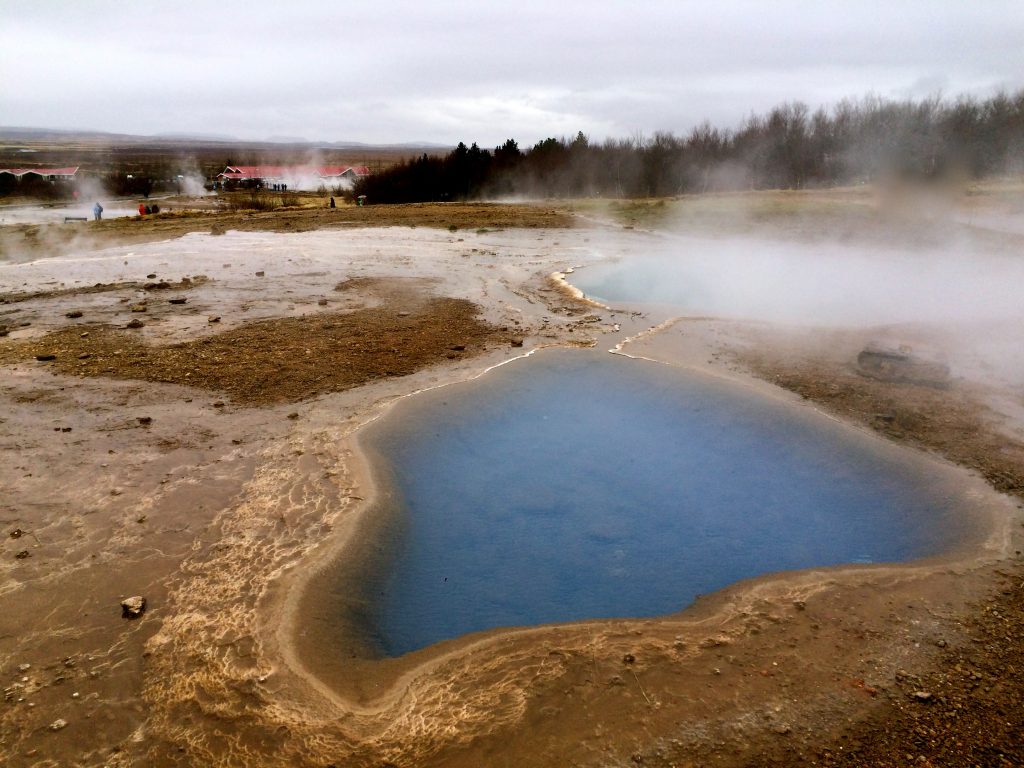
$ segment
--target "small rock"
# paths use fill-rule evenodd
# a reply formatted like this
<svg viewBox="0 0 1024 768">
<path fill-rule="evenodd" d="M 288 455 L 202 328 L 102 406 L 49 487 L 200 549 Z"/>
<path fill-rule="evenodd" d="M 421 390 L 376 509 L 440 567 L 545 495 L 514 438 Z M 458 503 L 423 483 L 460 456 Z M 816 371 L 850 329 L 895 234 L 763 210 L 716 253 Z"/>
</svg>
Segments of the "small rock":
<svg viewBox="0 0 1024 768">
<path fill-rule="evenodd" d="M 226 404 L 222 401 L 217 401 L 213 403 L 213 407 L 216 408 L 223 408 Z"/>
<path fill-rule="evenodd" d="M 89 337 L 90 334 L 87 330 L 86 332 L 82 332 L 80 335 L 80 338 L 85 338 Z"/>
<path fill-rule="evenodd" d="M 179 297 L 179 298 L 168 299 L 170 304 L 179 305 L 185 304 L 188 299 Z"/>
<path fill-rule="evenodd" d="M 157 275 L 154 273 L 153 273 L 146 275 L 147 279 L 152 280 L 156 279 Z"/>
<path fill-rule="evenodd" d="M 26 559 L 32 555 L 28 550 L 23 550 L 16 553 L 15 557 L 20 560 L 21 559 Z"/>
<path fill-rule="evenodd" d="M 49 725 L 49 729 L 54 732 L 59 731 L 66 727 L 68 724 L 66 720 L 58 718 Z"/>
<path fill-rule="evenodd" d="M 144 323 L 138 319 L 134 319 L 127 323 L 126 327 L 132 329 L 136 329 L 144 327 Z"/>
<path fill-rule="evenodd" d="M 407 317 L 411 315 L 411 313 L 407 311 L 401 311 L 397 313 L 398 318 L 399 317 Z"/>
<path fill-rule="evenodd" d="M 793 603 L 794 608 L 799 611 L 804 611 L 806 608 L 806 602 L 802 600 L 795 600 Z"/>
<path fill-rule="evenodd" d="M 9 536 L 13 539 L 17 539 L 24 535 L 25 531 L 19 528 L 16 528 L 10 532 Z"/>
<path fill-rule="evenodd" d="M 779 735 L 789 735 L 793 729 L 787 724 L 778 724 L 772 728 L 773 732 Z"/>
<path fill-rule="evenodd" d="M 453 351 L 463 351 L 466 349 L 465 345 L 457 344 L 459 345 L 453 345 L 449 348 Z"/>
<path fill-rule="evenodd" d="M 629 665 L 634 664 L 636 660 L 634 654 L 628 653 L 624 655 L 622 660 L 624 664 Z"/>
<path fill-rule="evenodd" d="M 299 414 L 297 412 L 293 412 L 289 414 L 288 414 L 287 418 L 293 420 L 295 420 L 299 418 Z"/>
<path fill-rule="evenodd" d="M 41 354 L 34 357 L 38 361 L 52 361 L 56 359 L 56 354 Z"/>
<path fill-rule="evenodd" d="M 78 310 L 74 310 L 66 313 L 66 317 L 74 319 L 79 318 L 83 316 L 82 312 Z"/>
<path fill-rule="evenodd" d="M 146 416 L 138 417 L 137 416 L 137 420 L 140 425 L 150 425 L 152 422 L 152 417 Z"/>
<path fill-rule="evenodd" d="M 31 669 L 31 664 L 27 663 L 23 663 L 17 666 L 18 671 L 22 673 L 26 672 Z"/>
<path fill-rule="evenodd" d="M 121 601 L 122 613 L 122 617 L 126 619 L 135 619 L 140 617 L 146 609 L 146 601 L 145 597 L 139 596 L 133 596 Z"/>
<path fill-rule="evenodd" d="M 510 345 L 513 347 L 522 347 L 525 341 L 521 338 L 515 337 L 510 339 Z"/>
<path fill-rule="evenodd" d="M 81 360 L 89 359 L 91 356 L 91 354 L 86 352 L 79 355 L 78 354 L 78 359 Z"/>
<path fill-rule="evenodd" d="M 920 702 L 930 702 L 933 698 L 933 693 L 926 691 L 921 690 L 913 692 L 912 696 L 913 699 Z"/>
<path fill-rule="evenodd" d="M 131 306 L 130 309 L 133 312 L 139 313 L 146 312 L 147 308 L 145 304 L 137 304 Z"/>
<path fill-rule="evenodd" d="M 256 273 L 255 271 L 255 276 L 259 277 L 263 277 L 265 276 L 265 272 L 263 271 L 257 271 Z"/>
<path fill-rule="evenodd" d="M 944 639 L 940 639 L 936 641 L 936 643 L 937 647 L 942 648 L 946 648 L 947 646 L 947 641 Z"/>
<path fill-rule="evenodd" d="M 220 316 L 211 316 L 209 317 L 208 318 L 208 323 L 218 323 L 222 320 Z"/>
<path fill-rule="evenodd" d="M 321 306 L 325 306 L 328 304 L 328 300 L 323 298 L 322 298 L 318 300 L 318 305 Z"/>
</svg>

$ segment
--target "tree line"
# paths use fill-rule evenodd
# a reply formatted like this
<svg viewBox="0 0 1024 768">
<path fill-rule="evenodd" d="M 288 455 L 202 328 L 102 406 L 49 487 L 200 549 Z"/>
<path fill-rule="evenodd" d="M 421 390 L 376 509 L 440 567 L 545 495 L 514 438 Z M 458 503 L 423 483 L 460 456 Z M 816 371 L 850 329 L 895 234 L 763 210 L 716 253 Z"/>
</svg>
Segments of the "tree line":
<svg viewBox="0 0 1024 768">
<path fill-rule="evenodd" d="M 705 122 L 683 137 L 669 132 L 594 143 L 581 132 L 571 139 L 548 138 L 523 151 L 512 138 L 492 151 L 462 142 L 446 156 L 421 155 L 359 181 L 352 193 L 372 203 L 472 200 L 518 195 L 534 197 L 657 197 L 699 192 L 753 189 L 801 189 L 870 182 L 886 176 L 926 180 L 955 176 L 973 178 L 1024 171 L 1024 90 L 1013 94 L 1001 93 L 983 100 L 963 97 L 957 99 L 889 100 L 871 96 L 812 111 L 800 102 L 781 104 L 763 115 L 751 115 L 735 130 L 723 130 Z"/>
</svg>

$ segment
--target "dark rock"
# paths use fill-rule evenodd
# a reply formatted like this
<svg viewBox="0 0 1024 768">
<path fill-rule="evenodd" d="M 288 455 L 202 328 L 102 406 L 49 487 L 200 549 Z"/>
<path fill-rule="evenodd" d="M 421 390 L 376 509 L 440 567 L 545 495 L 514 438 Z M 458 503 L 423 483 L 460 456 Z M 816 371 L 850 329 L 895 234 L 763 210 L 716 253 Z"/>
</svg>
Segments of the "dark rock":
<svg viewBox="0 0 1024 768">
<path fill-rule="evenodd" d="M 627 665 L 631 665 L 635 663 L 636 660 L 634 654 L 628 653 L 623 656 L 623 663 Z"/>
<path fill-rule="evenodd" d="M 293 420 L 295 420 L 299 418 L 299 414 L 295 412 L 291 412 L 293 413 L 288 414 L 287 418 Z"/>
<path fill-rule="evenodd" d="M 132 596 L 121 601 L 122 617 L 128 619 L 134 619 L 138 618 L 145 612 L 147 604 L 145 597 L 139 596 Z"/>
<path fill-rule="evenodd" d="M 56 354 L 41 354 L 34 357 L 38 361 L 51 361 L 56 359 Z"/>
<path fill-rule="evenodd" d="M 209 317 L 208 318 L 208 323 L 218 323 L 222 320 L 220 316 L 211 316 Z"/>
<path fill-rule="evenodd" d="M 16 528 L 10 532 L 9 536 L 13 539 L 17 539 L 22 537 L 25 533 L 21 528 Z"/>
<path fill-rule="evenodd" d="M 510 345 L 513 347 L 522 347 L 525 341 L 521 338 L 515 337 L 510 339 Z"/>
<path fill-rule="evenodd" d="M 937 356 L 926 356 L 915 353 L 909 345 L 895 346 L 874 342 L 867 345 L 857 356 L 857 369 L 862 375 L 888 382 L 904 382 L 944 388 L 950 386 L 950 370 L 948 364 Z"/>
<path fill-rule="evenodd" d="M 158 276 L 154 273 L 150 274 L 149 273 L 146 277 L 150 280 L 153 280 Z"/>
<path fill-rule="evenodd" d="M 15 554 L 16 559 L 25 559 L 31 556 L 31 553 L 27 550 L 21 550 Z"/>
<path fill-rule="evenodd" d="M 144 327 L 144 323 L 138 319 L 134 319 L 127 323 L 126 327 L 132 329 L 136 329 Z"/>
<path fill-rule="evenodd" d="M 140 425 L 150 425 L 152 422 L 152 417 L 146 416 L 141 417 L 137 417 L 137 420 Z"/>
<path fill-rule="evenodd" d="M 449 348 L 453 351 L 463 351 L 466 349 L 465 345 L 457 344 L 458 345 L 453 345 Z"/>
<path fill-rule="evenodd" d="M 82 318 L 83 314 L 80 310 L 74 310 L 66 313 L 66 317 L 71 319 Z"/>
<path fill-rule="evenodd" d="M 79 355 L 78 354 L 78 359 L 83 360 L 91 358 L 91 354 L 86 352 Z"/>
<path fill-rule="evenodd" d="M 222 401 L 217 401 L 213 403 L 213 407 L 216 408 L 223 408 L 226 404 Z"/>
<path fill-rule="evenodd" d="M 263 271 L 257 271 L 256 273 L 255 271 L 255 276 L 259 277 L 263 277 L 265 276 L 265 272 Z"/>
<path fill-rule="evenodd" d="M 170 299 L 168 303 L 178 305 L 185 304 L 188 300 L 185 298 L 174 298 Z"/>
</svg>

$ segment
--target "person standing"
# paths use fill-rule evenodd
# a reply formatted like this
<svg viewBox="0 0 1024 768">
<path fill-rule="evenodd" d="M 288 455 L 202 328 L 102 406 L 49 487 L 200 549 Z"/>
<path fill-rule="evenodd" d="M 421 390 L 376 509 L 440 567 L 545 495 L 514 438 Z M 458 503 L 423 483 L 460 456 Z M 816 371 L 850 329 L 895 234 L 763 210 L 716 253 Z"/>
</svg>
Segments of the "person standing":
<svg viewBox="0 0 1024 768">
<path fill-rule="evenodd" d="M 94 218 L 97 221 L 101 220 L 102 212 L 103 212 L 103 208 L 97 200 L 93 208 Z"/>
</svg>

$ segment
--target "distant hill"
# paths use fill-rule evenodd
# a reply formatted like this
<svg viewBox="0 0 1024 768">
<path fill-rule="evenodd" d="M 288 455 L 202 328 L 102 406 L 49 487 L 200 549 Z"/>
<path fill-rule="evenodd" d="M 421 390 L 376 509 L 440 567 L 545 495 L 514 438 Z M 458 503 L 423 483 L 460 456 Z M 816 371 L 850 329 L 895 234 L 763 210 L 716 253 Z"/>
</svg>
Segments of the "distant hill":
<svg viewBox="0 0 1024 768">
<path fill-rule="evenodd" d="M 87 130 L 56 129 L 36 127 L 0 126 L 0 142 L 13 143 L 106 143 L 120 145 L 184 144 L 227 145 L 234 148 L 255 150 L 282 147 L 293 149 L 322 149 L 396 152 L 403 151 L 415 152 L 422 151 L 450 150 L 453 146 L 430 142 L 372 143 L 340 140 L 331 142 L 311 141 L 300 137 L 272 136 L 262 140 L 243 140 L 226 134 L 206 133 L 172 132 L 149 135 L 126 134 Z"/>
</svg>

